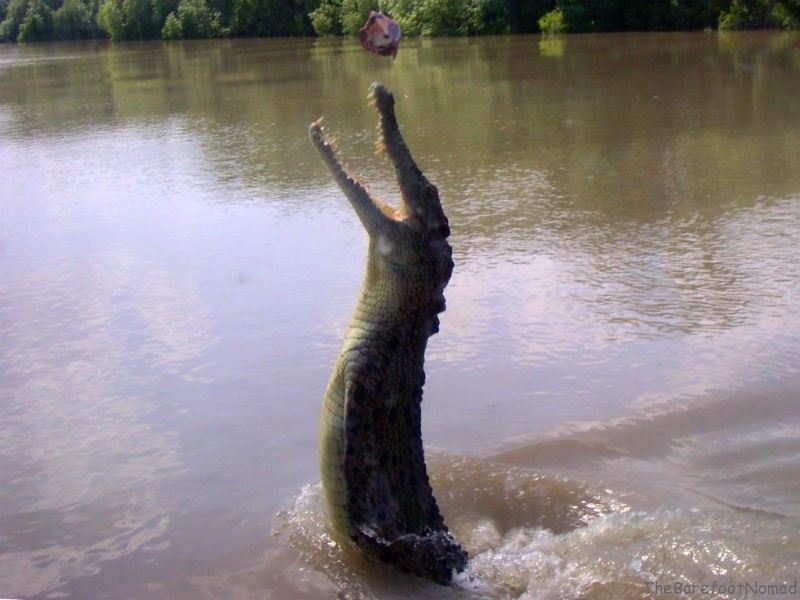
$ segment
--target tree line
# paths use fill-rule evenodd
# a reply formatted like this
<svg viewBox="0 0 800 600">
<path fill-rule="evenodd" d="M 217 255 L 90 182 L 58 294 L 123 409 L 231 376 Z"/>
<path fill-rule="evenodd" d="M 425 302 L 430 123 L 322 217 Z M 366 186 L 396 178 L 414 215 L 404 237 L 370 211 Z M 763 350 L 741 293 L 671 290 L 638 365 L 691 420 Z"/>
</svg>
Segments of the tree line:
<svg viewBox="0 0 800 600">
<path fill-rule="evenodd" d="M 180 39 L 226 37 L 309 36 L 355 35 L 370 11 L 378 8 L 378 0 L 0 0 L 0 41 L 32 41 L 105 38 L 116 40 Z M 380 0 L 380 8 L 397 20 L 406 36 L 428 36 L 619 31 L 656 31 L 712 29 L 798 28 L 800 24 L 800 0 L 655 0 L 646 3 L 633 0 Z"/>
</svg>

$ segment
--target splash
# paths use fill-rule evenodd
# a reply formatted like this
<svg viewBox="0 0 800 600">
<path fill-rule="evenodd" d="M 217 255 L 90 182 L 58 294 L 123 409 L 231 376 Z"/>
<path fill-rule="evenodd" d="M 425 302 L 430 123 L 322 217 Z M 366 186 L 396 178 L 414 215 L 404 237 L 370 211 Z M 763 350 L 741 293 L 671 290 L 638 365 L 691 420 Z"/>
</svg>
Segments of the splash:
<svg viewBox="0 0 800 600">
<path fill-rule="evenodd" d="M 337 590 L 339 598 L 477 598 L 491 600 L 631 599 L 669 597 L 663 593 L 664 585 L 736 585 L 749 582 L 777 583 L 794 581 L 800 561 L 800 529 L 798 520 L 773 514 L 724 508 L 637 508 L 622 500 L 624 494 L 610 490 L 594 491 L 574 481 L 473 458 L 434 455 L 430 457 L 432 481 L 443 510 L 454 531 L 470 553 L 469 568 L 455 578 L 457 589 L 447 590 L 368 561 L 346 543 L 336 540 L 328 530 L 319 484 L 308 485 L 300 492 L 292 508 L 281 515 L 281 529 L 307 569 L 323 573 Z M 737 598 L 723 593 L 714 598 Z"/>
</svg>

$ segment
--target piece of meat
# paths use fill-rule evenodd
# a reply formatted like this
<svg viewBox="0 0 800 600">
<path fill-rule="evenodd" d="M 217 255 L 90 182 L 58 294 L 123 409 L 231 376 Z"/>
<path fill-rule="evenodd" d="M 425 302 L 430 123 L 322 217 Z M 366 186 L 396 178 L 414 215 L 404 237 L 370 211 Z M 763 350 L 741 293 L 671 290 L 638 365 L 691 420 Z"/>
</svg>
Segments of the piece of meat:
<svg viewBox="0 0 800 600">
<path fill-rule="evenodd" d="M 379 11 L 371 11 L 368 19 L 364 25 L 359 31 L 358 36 L 363 47 L 370 52 L 385 56 L 390 56 L 394 59 L 398 51 L 401 34 L 399 25 L 390 17 Z"/>
</svg>

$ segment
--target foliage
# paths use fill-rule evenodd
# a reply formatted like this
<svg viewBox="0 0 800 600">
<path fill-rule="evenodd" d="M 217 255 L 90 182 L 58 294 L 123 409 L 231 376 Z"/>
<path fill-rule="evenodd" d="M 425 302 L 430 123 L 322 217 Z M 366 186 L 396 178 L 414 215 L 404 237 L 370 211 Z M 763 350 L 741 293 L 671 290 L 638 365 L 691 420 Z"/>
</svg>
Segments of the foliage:
<svg viewBox="0 0 800 600">
<path fill-rule="evenodd" d="M 28 6 L 25 16 L 20 26 L 17 41 L 22 42 L 44 41 L 53 38 L 53 14 L 51 8 L 42 0 L 31 0 Z"/>
<path fill-rule="evenodd" d="M 522 33 L 539 32 L 538 20 L 545 14 L 555 8 L 555 4 L 554 0 L 505 0 L 505 4 L 509 26 L 511 31 L 515 33 Z"/>
<path fill-rule="evenodd" d="M 268 26 L 266 19 L 268 16 L 263 9 L 263 3 L 258 0 L 234 0 L 233 7 L 233 14 L 231 22 L 231 31 L 234 36 L 256 36 L 261 34 L 262 30 Z"/>
<path fill-rule="evenodd" d="M 82 0 L 65 0 L 60 8 L 54 12 L 53 16 L 54 24 L 54 37 L 61 40 L 74 39 L 87 39 L 95 36 L 97 32 L 96 27 L 92 18 L 91 8 Z"/>
<path fill-rule="evenodd" d="M 378 10 L 377 0 L 342 0 L 341 15 L 342 32 L 346 35 L 355 35 L 364 24 L 372 10 Z"/>
<path fill-rule="evenodd" d="M 219 37 L 222 32 L 219 13 L 211 10 L 205 0 L 181 0 L 177 10 L 177 19 L 180 23 L 183 37 L 187 39 L 200 38 L 208 38 Z"/>
<path fill-rule="evenodd" d="M 5 18 L 0 25 L 0 40 L 6 41 L 16 41 L 18 37 L 20 27 L 24 19 L 28 9 L 28 0 L 11 0 L 7 7 Z"/>
<path fill-rule="evenodd" d="M 774 27 L 795 27 L 800 19 L 800 0 L 656 0 L 646 3 L 630 2 L 623 0 L 559 0 L 558 6 L 563 10 L 565 26 L 568 31 L 612 31 L 633 30 L 637 31 L 702 29 L 718 27 L 722 29 L 752 29 Z"/>
<path fill-rule="evenodd" d="M 727 10 L 720 13 L 718 25 L 720 30 L 735 30 L 769 28 L 796 28 L 800 22 L 800 0 L 786 0 L 779 2 L 772 2 L 764 0 L 733 0 Z"/>
<path fill-rule="evenodd" d="M 419 10 L 420 11 L 419 20 L 421 24 L 421 34 L 427 36 L 440 36 L 463 35 L 468 34 L 468 22 L 466 18 L 467 0 L 422 0 Z"/>
<path fill-rule="evenodd" d="M 559 7 L 545 14 L 538 20 L 538 24 L 541 31 L 546 34 L 554 34 L 566 32 L 566 27 L 563 10 Z"/>
<path fill-rule="evenodd" d="M 163 29 L 170 14 L 177 10 L 178 0 L 151 0 L 151 7 L 152 21 L 155 28 L 162 26 L 160 30 L 163 38 Z"/>
<path fill-rule="evenodd" d="M 342 34 L 341 14 L 341 0 L 322 0 L 319 6 L 313 11 L 309 15 L 314 32 L 320 36 L 333 36 Z"/>
<path fill-rule="evenodd" d="M 800 0 L 784 0 L 779 3 L 781 9 L 787 14 L 789 19 L 794 23 L 794 27 L 798 27 L 800 24 Z"/>
<path fill-rule="evenodd" d="M 405 37 L 497 34 L 527 32 L 564 32 L 686 30 L 710 29 L 752 29 L 770 27 L 797 28 L 800 24 L 800 0 L 653 0 L 649 3 L 629 0 L 379 0 L 308 0 L 0 0 L 0 41 L 25 41 L 49 39 L 82 39 L 107 35 L 113 40 L 176 39 L 196 37 L 241 36 L 354 35 L 365 21 L 370 11 L 380 8 L 397 21 Z"/>
<path fill-rule="evenodd" d="M 165 40 L 178 40 L 183 38 L 183 31 L 181 23 L 174 13 L 170 13 L 166 19 L 164 26 L 162 29 L 162 38 Z"/>
<path fill-rule="evenodd" d="M 384 12 L 396 20 L 401 29 L 404 36 L 417 36 L 421 34 L 421 29 L 420 14 L 417 9 L 420 0 L 381 0 L 381 6 Z"/>
<path fill-rule="evenodd" d="M 720 15 L 719 20 L 719 30 L 732 30 L 747 29 L 753 18 L 748 7 L 745 3 L 738 0 L 734 0 L 729 9 Z"/>
<path fill-rule="evenodd" d="M 140 40 L 155 38 L 160 29 L 160 27 L 153 23 L 152 14 L 152 4 L 150 0 L 123 0 L 122 4 L 125 21 L 128 33 L 128 39 Z"/>
<path fill-rule="evenodd" d="M 286 36 L 307 35 L 313 32 L 311 24 L 315 10 L 308 10 L 312 7 L 316 9 L 318 3 L 305 0 L 232 0 L 232 10 L 229 22 L 231 34 L 237 36 Z"/>
<path fill-rule="evenodd" d="M 427 35 L 436 36 L 489 34 L 506 33 L 510 31 L 506 0 L 385 0 L 381 2 L 382 11 L 396 20 L 400 26 L 405 36 Z M 311 22 L 317 35 L 355 34 L 367 19 L 370 11 L 379 9 L 377 0 L 323 0 L 318 9 L 311 14 Z"/>
<path fill-rule="evenodd" d="M 771 16 L 774 20 L 781 28 L 788 29 L 796 29 L 800 28 L 800 0 L 792 0 L 794 1 L 781 2 L 776 5 Z"/>
<path fill-rule="evenodd" d="M 154 23 L 152 5 L 150 0 L 104 0 L 99 9 L 97 20 L 99 27 L 113 40 L 134 40 L 151 39 L 157 36 L 161 28 L 158 23 Z"/>
<path fill-rule="evenodd" d="M 111 40 L 115 41 L 125 39 L 125 29 L 123 13 L 120 3 L 113 0 L 106 0 L 100 7 L 98 12 L 97 21 L 99 28 L 109 36 Z"/>
<path fill-rule="evenodd" d="M 509 33 L 511 28 L 507 3 L 503 0 L 472 0 L 468 5 L 468 31 L 470 35 L 492 35 Z"/>
</svg>

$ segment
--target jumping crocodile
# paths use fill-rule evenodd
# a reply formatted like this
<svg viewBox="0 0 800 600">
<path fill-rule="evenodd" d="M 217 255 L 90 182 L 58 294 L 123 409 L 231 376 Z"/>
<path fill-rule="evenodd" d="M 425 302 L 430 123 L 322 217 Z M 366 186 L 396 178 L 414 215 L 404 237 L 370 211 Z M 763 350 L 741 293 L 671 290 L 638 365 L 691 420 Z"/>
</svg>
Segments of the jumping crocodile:
<svg viewBox="0 0 800 600">
<path fill-rule="evenodd" d="M 449 226 L 435 186 L 426 179 L 413 160 L 397 125 L 392 94 L 381 84 L 373 83 L 368 97 L 379 113 L 380 147 L 393 162 L 402 198 L 397 211 L 374 196 L 340 161 L 319 120 L 311 124 L 308 135 L 368 233 L 369 247 L 362 291 L 323 399 L 320 438 L 320 467 L 326 507 L 335 531 L 351 540 L 367 555 L 440 584 L 450 584 L 454 573 L 463 571 L 468 557 L 446 527 L 429 484 L 421 435 L 421 401 L 425 375 L 423 365 L 427 339 L 439 330 L 438 314 L 446 309 L 443 292 L 453 270 L 452 250 L 448 243 Z"/>
</svg>

